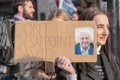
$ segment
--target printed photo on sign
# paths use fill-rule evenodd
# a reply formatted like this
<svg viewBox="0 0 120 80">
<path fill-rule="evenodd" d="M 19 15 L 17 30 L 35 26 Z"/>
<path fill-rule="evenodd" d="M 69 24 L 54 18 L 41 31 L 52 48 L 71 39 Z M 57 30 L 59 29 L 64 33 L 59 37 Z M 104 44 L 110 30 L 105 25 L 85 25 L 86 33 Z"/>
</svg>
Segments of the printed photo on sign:
<svg viewBox="0 0 120 80">
<path fill-rule="evenodd" d="M 48 21 L 17 21 L 15 25 L 15 43 L 14 47 L 15 47 L 14 51 L 15 53 L 14 58 L 15 62 L 20 62 L 39 61 L 47 61 L 54 62 L 57 57 L 63 56 L 68 58 L 72 61 L 70 62 L 96 62 L 97 58 L 96 50 L 97 44 L 96 45 L 97 40 L 96 25 L 94 21 L 69 21 L 65 22 L 61 21 L 60 22 Z M 76 54 L 75 52 L 76 49 Z M 83 53 L 80 53 L 81 52 Z"/>
<path fill-rule="evenodd" d="M 93 42 L 94 38 L 93 34 L 94 35 L 93 29 L 90 27 L 78 27 L 76 28 L 75 29 L 75 54 L 78 55 L 93 55 L 94 51 L 94 47 Z"/>
</svg>

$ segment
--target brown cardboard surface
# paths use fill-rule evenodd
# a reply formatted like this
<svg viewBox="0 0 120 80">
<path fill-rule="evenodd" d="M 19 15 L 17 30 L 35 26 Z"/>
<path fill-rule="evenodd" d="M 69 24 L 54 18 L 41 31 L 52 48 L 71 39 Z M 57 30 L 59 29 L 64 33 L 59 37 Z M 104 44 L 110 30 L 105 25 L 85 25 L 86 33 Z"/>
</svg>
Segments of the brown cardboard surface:
<svg viewBox="0 0 120 80">
<path fill-rule="evenodd" d="M 97 58 L 96 51 L 96 26 L 94 22 L 92 21 L 63 21 L 59 22 L 47 21 L 17 21 L 15 27 L 15 47 L 14 52 L 15 50 L 15 56 L 14 54 L 15 61 L 19 62 L 24 61 L 50 61 L 54 62 L 56 57 L 62 56 L 70 58 L 72 62 L 95 62 Z M 94 31 L 94 51 L 94 55 L 75 55 L 75 28 L 77 28 L 78 27 L 89 27 L 93 29 Z"/>
</svg>

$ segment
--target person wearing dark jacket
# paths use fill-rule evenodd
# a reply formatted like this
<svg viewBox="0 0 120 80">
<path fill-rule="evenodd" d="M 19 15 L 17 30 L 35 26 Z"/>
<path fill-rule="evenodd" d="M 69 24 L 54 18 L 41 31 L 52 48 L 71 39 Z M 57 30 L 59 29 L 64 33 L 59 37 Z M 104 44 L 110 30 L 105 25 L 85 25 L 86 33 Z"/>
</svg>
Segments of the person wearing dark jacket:
<svg viewBox="0 0 120 80">
<path fill-rule="evenodd" d="M 74 63 L 75 67 L 72 66 L 71 61 L 67 58 L 63 57 L 59 57 L 57 60 L 57 66 L 61 69 L 67 72 L 67 76 L 66 74 L 67 80 L 120 80 L 120 65 L 119 61 L 110 51 L 111 48 L 109 48 L 107 40 L 109 35 L 109 29 L 110 27 L 108 17 L 105 13 L 100 10 L 93 8 L 89 8 L 87 9 L 81 13 L 80 20 L 92 20 L 96 22 L 97 32 L 97 62 L 93 62 L 85 63 L 86 62 L 80 63 Z M 63 80 L 62 78 L 61 80 Z"/>
<path fill-rule="evenodd" d="M 16 2 L 13 7 L 14 13 L 13 19 L 16 21 L 20 21 L 31 20 L 35 17 L 33 15 L 35 11 L 35 10 L 33 6 L 32 0 L 20 0 L 16 1 Z M 38 62 L 34 62 L 30 61 L 31 62 L 19 62 L 15 64 L 14 68 L 10 68 L 13 70 L 13 69 L 17 71 L 14 72 L 18 72 L 14 74 L 16 75 L 19 74 L 18 77 L 20 77 L 20 80 L 33 80 L 33 71 L 35 67 L 35 66 L 39 64 Z M 15 26 L 13 26 L 12 29 L 12 34 L 13 46 L 14 44 L 14 38 L 15 34 L 14 36 L 15 30 Z"/>
</svg>

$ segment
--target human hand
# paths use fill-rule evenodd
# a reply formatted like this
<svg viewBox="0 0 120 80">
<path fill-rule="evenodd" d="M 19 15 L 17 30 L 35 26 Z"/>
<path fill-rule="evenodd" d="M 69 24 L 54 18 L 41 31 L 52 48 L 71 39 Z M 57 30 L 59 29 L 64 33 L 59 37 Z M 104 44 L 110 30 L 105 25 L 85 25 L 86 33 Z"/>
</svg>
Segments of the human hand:
<svg viewBox="0 0 120 80">
<path fill-rule="evenodd" d="M 56 73 L 50 73 L 52 74 L 48 74 L 48 76 L 47 80 L 56 80 Z"/>
<path fill-rule="evenodd" d="M 69 76 L 70 75 L 72 76 L 76 75 L 75 70 L 72 65 L 70 60 L 68 58 L 64 57 L 59 57 L 55 60 L 57 61 L 57 66 L 61 69 L 67 72 Z"/>
</svg>

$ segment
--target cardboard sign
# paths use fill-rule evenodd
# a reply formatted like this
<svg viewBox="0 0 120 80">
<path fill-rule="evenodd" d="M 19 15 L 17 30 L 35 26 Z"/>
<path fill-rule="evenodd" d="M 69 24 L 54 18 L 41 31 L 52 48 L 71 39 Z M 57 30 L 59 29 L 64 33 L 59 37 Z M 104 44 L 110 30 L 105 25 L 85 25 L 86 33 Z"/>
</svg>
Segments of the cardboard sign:
<svg viewBox="0 0 120 80">
<path fill-rule="evenodd" d="M 15 51 L 14 49 L 15 54 L 14 57 L 16 62 L 27 61 L 50 61 L 54 62 L 56 58 L 61 56 L 70 58 L 72 62 L 95 62 L 97 58 L 96 55 L 96 27 L 95 22 L 91 21 L 63 21 L 59 22 L 47 21 L 17 21 L 15 27 Z M 93 55 L 81 55 L 75 54 L 75 46 L 77 43 L 76 37 L 79 32 L 80 28 L 82 30 L 80 31 L 87 29 L 90 33 L 90 29 L 92 33 L 93 51 Z"/>
</svg>

